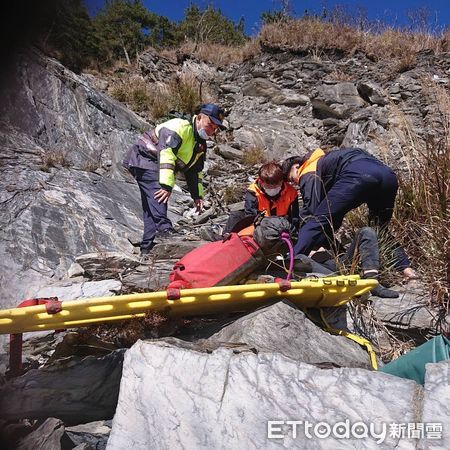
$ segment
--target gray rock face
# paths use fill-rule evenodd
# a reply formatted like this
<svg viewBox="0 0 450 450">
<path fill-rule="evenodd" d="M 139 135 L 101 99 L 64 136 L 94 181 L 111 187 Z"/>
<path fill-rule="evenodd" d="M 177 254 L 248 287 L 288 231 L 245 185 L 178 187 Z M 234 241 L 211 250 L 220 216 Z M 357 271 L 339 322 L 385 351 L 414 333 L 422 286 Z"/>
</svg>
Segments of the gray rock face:
<svg viewBox="0 0 450 450">
<path fill-rule="evenodd" d="M 50 417 L 55 417 L 62 420 L 66 425 L 73 425 L 112 418 L 116 407 L 120 381 L 122 372 L 123 350 L 118 350 L 99 358 L 89 356 L 80 361 L 76 359 L 61 362 L 50 367 L 31 371 L 2 385 L 0 389 L 0 418 L 8 420 L 18 420 L 24 418 L 31 418 L 40 419 Z"/>
<path fill-rule="evenodd" d="M 364 101 L 360 96 L 356 87 L 353 83 L 347 82 L 342 82 L 334 85 L 325 84 L 318 88 L 317 95 L 312 102 L 313 106 L 313 113 L 318 117 L 323 119 L 327 117 L 346 118 L 357 109 L 365 105 Z"/>
<path fill-rule="evenodd" d="M 90 448 L 97 450 L 105 450 L 111 427 L 111 421 L 97 421 L 66 428 L 66 431 L 71 440 L 76 444 L 80 445 L 85 444 L 90 445 Z"/>
<path fill-rule="evenodd" d="M 207 340 L 214 342 L 243 343 L 259 351 L 278 353 L 297 361 L 311 364 L 330 363 L 346 367 L 371 368 L 368 355 L 358 344 L 344 337 L 331 335 L 318 327 L 307 318 L 303 312 L 286 300 L 256 311 L 241 318 L 224 328 Z"/>
<path fill-rule="evenodd" d="M 72 443 L 65 434 L 65 430 L 63 422 L 54 418 L 49 418 L 34 431 L 19 442 L 16 448 L 18 450 L 61 450 L 64 448 L 73 447 Z"/>
<path fill-rule="evenodd" d="M 309 448 L 313 449 L 348 448 L 386 449 L 397 448 L 415 448 L 412 440 L 390 436 L 387 429 L 385 438 L 379 444 L 370 436 L 363 440 L 352 437 L 344 441 L 332 435 L 325 438 L 308 439 L 302 424 L 308 421 L 313 427 L 322 421 L 332 425 L 342 421 L 372 423 L 379 425 L 391 422 L 415 422 L 416 418 L 412 407 L 419 388 L 414 382 L 360 369 L 343 369 L 323 370 L 307 364 L 296 362 L 279 354 L 246 352 L 237 354 L 228 349 L 219 349 L 207 354 L 159 342 L 138 342 L 126 353 L 118 405 L 107 447 L 110 450 L 158 448 L 164 449 L 193 448 Z M 278 424 L 277 439 L 268 439 L 268 431 L 275 432 L 267 423 L 274 420 L 284 421 L 284 428 Z M 285 422 L 290 420 L 301 421 L 295 437 Z"/>
<path fill-rule="evenodd" d="M 372 104 L 376 104 L 382 106 L 386 105 L 388 103 L 386 97 L 381 88 L 377 83 L 372 82 L 361 82 L 357 84 L 357 89 L 361 97 Z"/>
<path fill-rule="evenodd" d="M 126 178 L 120 168 L 123 153 L 147 124 L 122 105 L 93 89 L 84 78 L 74 74 L 55 61 L 30 50 L 26 53 L 18 55 L 0 87 L 2 99 L 0 110 L 0 155 L 3 161 L 0 186 L 2 207 L 0 215 L 1 231 L 0 237 L 1 307 L 12 306 L 30 295 L 30 290 L 48 284 L 48 280 L 66 272 L 72 263 L 75 255 L 91 251 L 130 250 L 127 234 L 140 231 L 141 206 L 137 187 Z M 100 167 L 108 176 L 92 173 Z"/>
<path fill-rule="evenodd" d="M 35 292 L 33 298 L 50 297 L 56 296 L 61 301 L 84 299 L 95 297 L 104 297 L 114 295 L 120 292 L 123 284 L 117 280 L 106 279 L 99 281 L 87 281 L 83 282 L 63 281 L 53 285 L 42 288 Z"/>
<path fill-rule="evenodd" d="M 422 449 L 430 450 L 445 449 L 450 448 L 450 360 L 440 362 L 426 365 L 426 370 L 424 400 L 422 422 L 429 425 L 425 431 L 425 435 L 420 447 Z M 430 439 L 430 433 L 434 438 Z"/>
</svg>

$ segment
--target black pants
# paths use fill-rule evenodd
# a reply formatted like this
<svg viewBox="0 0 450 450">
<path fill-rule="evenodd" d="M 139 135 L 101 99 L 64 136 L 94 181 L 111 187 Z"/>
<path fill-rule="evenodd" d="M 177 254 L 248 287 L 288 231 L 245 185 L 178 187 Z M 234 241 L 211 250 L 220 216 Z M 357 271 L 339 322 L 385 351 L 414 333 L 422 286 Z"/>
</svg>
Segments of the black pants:
<svg viewBox="0 0 450 450">
<path fill-rule="evenodd" d="M 159 172 L 147 169 L 133 168 L 131 170 L 137 182 L 140 190 L 143 213 L 144 229 L 142 241 L 140 246 L 142 252 L 148 251 L 152 248 L 154 239 L 157 231 L 162 231 L 173 228 L 170 220 L 167 216 L 167 203 L 159 203 L 153 196 L 161 187 L 158 180 Z"/>
</svg>

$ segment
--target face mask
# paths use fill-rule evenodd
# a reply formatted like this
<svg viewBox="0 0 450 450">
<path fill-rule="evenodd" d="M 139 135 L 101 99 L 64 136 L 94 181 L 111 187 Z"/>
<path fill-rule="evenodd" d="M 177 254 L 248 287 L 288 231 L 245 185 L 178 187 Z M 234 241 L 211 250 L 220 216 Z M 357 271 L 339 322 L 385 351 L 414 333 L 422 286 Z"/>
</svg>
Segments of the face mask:
<svg viewBox="0 0 450 450">
<path fill-rule="evenodd" d="M 268 196 L 273 197 L 280 193 L 281 189 L 281 186 L 271 189 L 265 188 L 264 189 L 265 192 Z"/>
<path fill-rule="evenodd" d="M 197 132 L 200 138 L 205 140 L 209 139 L 209 136 L 204 128 L 201 128 L 197 130 Z"/>
</svg>

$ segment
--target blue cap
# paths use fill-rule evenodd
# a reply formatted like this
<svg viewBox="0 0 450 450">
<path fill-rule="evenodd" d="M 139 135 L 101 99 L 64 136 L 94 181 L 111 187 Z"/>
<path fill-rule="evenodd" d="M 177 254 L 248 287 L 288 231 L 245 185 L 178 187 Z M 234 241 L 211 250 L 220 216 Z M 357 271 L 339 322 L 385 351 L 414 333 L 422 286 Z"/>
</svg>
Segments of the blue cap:
<svg viewBox="0 0 450 450">
<path fill-rule="evenodd" d="M 200 113 L 207 115 L 209 118 L 223 130 L 227 128 L 226 127 L 222 122 L 225 116 L 225 111 L 216 105 L 211 103 L 201 105 Z"/>
</svg>

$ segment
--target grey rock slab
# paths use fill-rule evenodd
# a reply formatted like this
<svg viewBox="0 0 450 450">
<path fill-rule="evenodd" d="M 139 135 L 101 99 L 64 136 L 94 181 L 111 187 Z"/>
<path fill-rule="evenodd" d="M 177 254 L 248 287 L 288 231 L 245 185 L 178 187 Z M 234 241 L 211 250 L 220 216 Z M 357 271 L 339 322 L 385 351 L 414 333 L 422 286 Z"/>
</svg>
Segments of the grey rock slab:
<svg viewBox="0 0 450 450">
<path fill-rule="evenodd" d="M 53 285 L 47 286 L 36 291 L 33 296 L 34 298 L 49 297 L 57 296 L 60 301 L 64 301 L 98 297 L 104 297 L 114 295 L 121 291 L 122 285 L 120 281 L 112 279 L 104 279 L 106 280 L 78 282 L 63 281 Z"/>
<path fill-rule="evenodd" d="M 73 447 L 73 444 L 65 433 L 64 425 L 62 421 L 54 418 L 49 418 L 35 430 L 22 439 L 17 445 L 16 450 L 61 450 Z"/>
<path fill-rule="evenodd" d="M 36 419 L 44 419 L 48 417 L 54 417 L 60 419 L 67 425 L 75 425 L 92 421 L 111 419 L 116 407 L 122 370 L 124 350 L 118 350 L 99 358 L 89 356 L 81 360 L 74 358 L 63 360 L 45 368 L 31 370 L 23 375 L 7 382 L 0 387 L 0 417 L 7 420 Z"/>
<path fill-rule="evenodd" d="M 167 286 L 169 282 L 169 276 L 178 258 L 172 259 L 154 259 L 150 258 L 131 272 L 125 275 L 122 279 L 122 283 L 127 290 L 133 292 L 147 292 L 164 290 Z"/>
<path fill-rule="evenodd" d="M 419 448 L 425 450 L 442 450 L 450 448 L 450 360 L 445 360 L 438 363 L 430 363 L 426 365 L 425 385 L 424 390 L 422 421 L 425 425 L 425 434 L 424 438 L 421 442 Z"/>
<path fill-rule="evenodd" d="M 357 83 L 357 89 L 361 97 L 368 102 L 382 106 L 387 104 L 388 102 L 386 95 L 383 90 L 381 86 L 376 83 L 372 81 L 364 81 Z"/>
<path fill-rule="evenodd" d="M 117 277 L 133 269 L 139 265 L 138 259 L 119 252 L 96 252 L 81 255 L 76 258 L 76 262 L 84 269 L 86 275 L 94 279 L 101 279 L 113 277 Z"/>
<path fill-rule="evenodd" d="M 293 107 L 300 106 L 304 106 L 308 104 L 310 100 L 308 96 L 296 93 L 296 92 L 284 89 L 281 94 L 277 95 L 272 99 L 273 103 L 279 105 L 283 105 Z"/>
<path fill-rule="evenodd" d="M 352 438 L 343 440 L 332 436 L 322 439 L 309 439 L 300 426 L 296 438 L 287 428 L 280 439 L 268 439 L 268 420 L 295 420 L 315 424 L 323 422 L 333 425 L 342 421 L 372 423 L 379 427 L 392 422 L 412 422 L 416 420 L 412 405 L 420 387 L 413 382 L 362 369 L 348 368 L 325 370 L 287 358 L 281 354 L 245 352 L 239 353 L 231 349 L 220 348 L 209 353 L 202 352 L 163 342 L 139 341 L 126 353 L 118 404 L 107 446 L 108 450 L 159 448 L 163 449 L 200 448 L 237 448 L 256 449 L 295 448 L 322 449 L 338 448 L 393 449 L 411 449 L 416 447 L 411 440 L 391 436 L 387 430 L 383 442 L 378 445 L 372 436 L 362 439 Z"/>
<path fill-rule="evenodd" d="M 405 292 L 401 292 L 400 297 L 396 299 L 386 299 L 378 298 L 374 299 L 373 306 L 379 319 L 383 321 L 387 326 L 401 330 L 416 331 L 426 333 L 435 328 L 437 313 L 427 306 L 426 297 L 422 291 L 409 290 Z"/>
<path fill-rule="evenodd" d="M 72 263 L 67 272 L 67 276 L 70 278 L 79 276 L 83 276 L 85 272 L 83 268 L 80 264 L 76 263 Z"/>
<path fill-rule="evenodd" d="M 127 235 L 141 229 L 141 207 L 138 186 L 122 171 L 121 161 L 126 150 L 148 124 L 121 104 L 92 87 L 87 79 L 75 74 L 56 61 L 34 50 L 17 52 L 15 59 L 5 71 L 0 91 L 3 100 L 0 106 L 0 157 L 3 162 L 0 186 L 2 193 L 2 208 L 0 214 L 0 254 L 4 255 L 0 262 L 0 307 L 9 307 L 28 297 L 31 291 L 49 283 L 49 279 L 57 275 L 63 259 L 69 266 L 75 255 L 92 251 L 130 250 Z M 102 166 L 109 168 L 106 175 L 100 176 L 92 172 Z"/>
<path fill-rule="evenodd" d="M 357 367 L 370 369 L 371 367 L 367 352 L 354 342 L 344 337 L 331 335 L 317 326 L 306 317 L 304 313 L 288 301 L 282 301 L 273 305 L 260 309 L 237 320 L 209 338 L 208 341 L 234 343 L 244 343 L 260 351 L 278 353 L 295 360 L 311 364 L 330 363 L 345 367 Z"/>
<path fill-rule="evenodd" d="M 243 151 L 224 144 L 219 144 L 217 148 L 217 150 L 218 154 L 222 156 L 223 158 L 231 160 L 241 160 L 243 156 Z"/>
<path fill-rule="evenodd" d="M 313 112 L 316 117 L 323 119 L 328 117 L 343 118 L 349 117 L 352 112 L 366 104 L 360 96 L 354 83 L 348 82 L 344 82 L 331 85 L 324 84 L 318 88 L 316 96 L 312 100 Z"/>
<path fill-rule="evenodd" d="M 70 438 L 75 444 L 80 445 L 84 443 L 90 445 L 90 447 L 96 450 L 105 450 L 107 442 L 111 429 L 111 421 L 97 421 L 95 422 L 88 423 L 66 428 L 66 432 Z"/>
<path fill-rule="evenodd" d="M 279 94 L 280 90 L 276 85 L 266 78 L 261 78 L 257 77 L 245 83 L 242 87 L 242 94 L 246 96 L 271 98 Z"/>
</svg>

